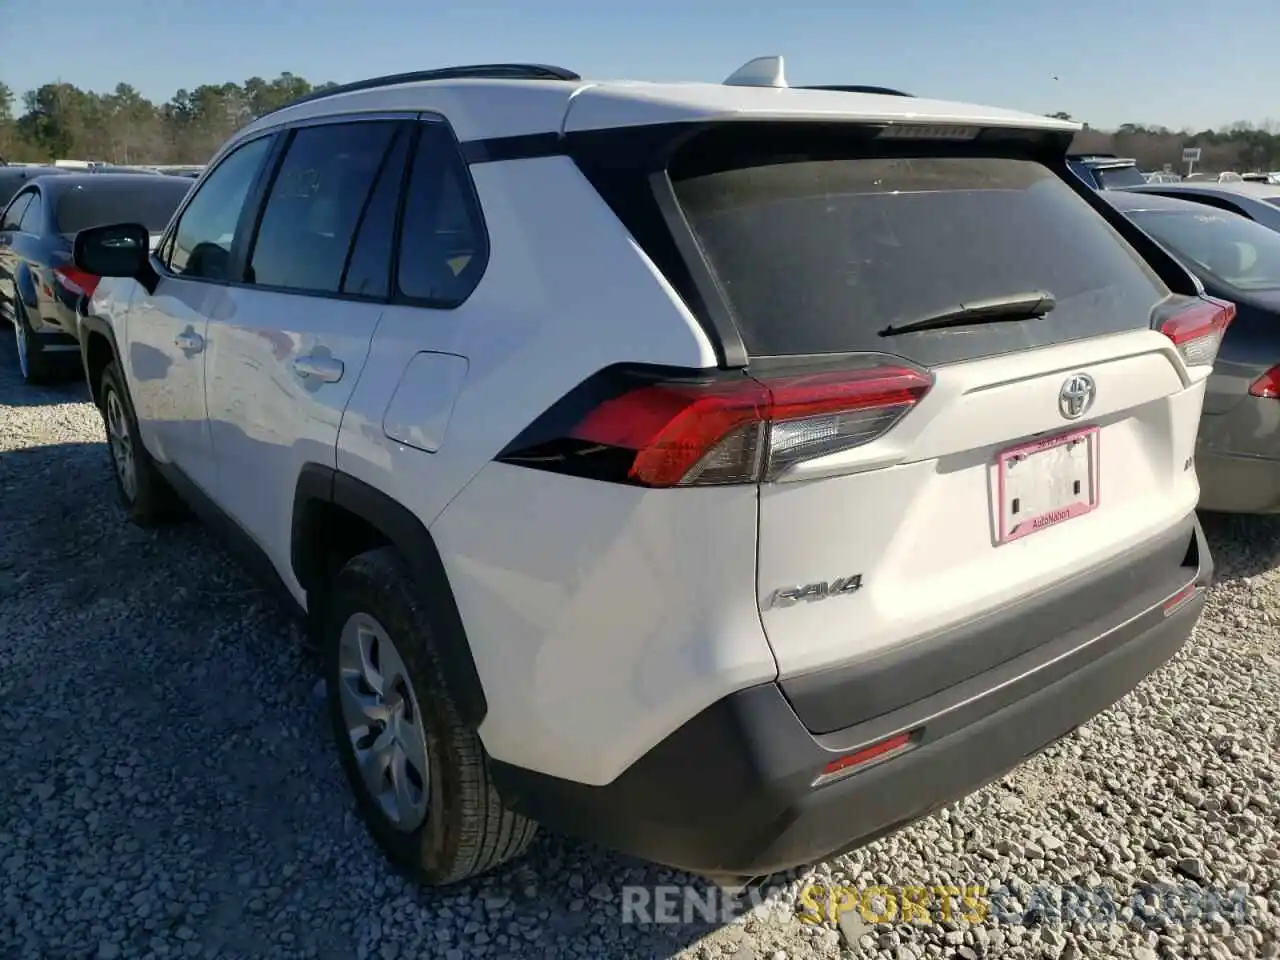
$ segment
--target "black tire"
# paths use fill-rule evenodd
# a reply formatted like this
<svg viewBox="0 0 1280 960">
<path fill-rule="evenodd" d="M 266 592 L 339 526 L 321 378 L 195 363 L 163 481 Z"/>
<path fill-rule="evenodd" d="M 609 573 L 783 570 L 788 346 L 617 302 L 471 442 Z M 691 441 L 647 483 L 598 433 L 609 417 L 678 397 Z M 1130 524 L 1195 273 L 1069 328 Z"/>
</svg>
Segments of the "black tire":
<svg viewBox="0 0 1280 960">
<path fill-rule="evenodd" d="M 14 298 L 14 319 L 15 351 L 19 354 L 18 358 L 22 375 L 25 382 L 32 385 L 39 385 L 49 383 L 55 379 L 56 371 L 48 356 L 42 351 L 39 341 L 34 334 L 27 319 L 25 305 L 20 296 Z M 25 343 L 25 370 L 22 369 L 22 359 L 23 343 Z"/>
<path fill-rule="evenodd" d="M 134 522 L 143 527 L 158 527 L 185 517 L 184 506 L 170 485 L 159 473 L 154 462 L 141 441 L 134 409 L 118 368 L 114 360 L 104 368 L 96 401 L 102 417 L 108 441 L 108 452 L 118 495 L 122 506 Z M 111 406 L 113 399 L 118 402 L 133 458 L 134 488 L 132 494 L 126 487 L 112 441 Z"/>
<path fill-rule="evenodd" d="M 463 723 L 443 675 L 422 599 L 406 564 L 394 548 L 378 548 L 355 557 L 338 572 L 321 615 L 325 681 L 330 715 L 341 762 L 368 830 L 391 863 L 417 881 L 436 887 L 466 880 L 504 864 L 523 853 L 535 835 L 536 823 L 506 808 L 491 781 L 487 757 L 477 734 Z M 426 818 L 412 832 L 399 829 L 372 796 L 362 777 L 340 703 L 339 649 L 343 627 L 355 613 L 372 617 L 391 639 L 405 667 L 421 712 L 426 735 L 430 780 Z"/>
</svg>

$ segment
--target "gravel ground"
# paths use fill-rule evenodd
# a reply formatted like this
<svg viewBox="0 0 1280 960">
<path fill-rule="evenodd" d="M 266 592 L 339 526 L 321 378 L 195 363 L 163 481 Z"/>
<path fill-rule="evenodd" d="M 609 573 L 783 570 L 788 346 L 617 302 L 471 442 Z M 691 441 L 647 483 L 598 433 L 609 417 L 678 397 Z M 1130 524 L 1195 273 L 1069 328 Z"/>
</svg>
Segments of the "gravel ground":
<svg viewBox="0 0 1280 960">
<path fill-rule="evenodd" d="M 388 872 L 356 821 L 313 689 L 316 675 L 291 624 L 195 523 L 152 535 L 127 524 L 114 502 L 100 422 L 78 383 L 37 390 L 20 386 L 5 331 L 0 346 L 0 778 L 0 958 L 34 957 L 590 957 L 810 958 L 853 954 L 907 960 L 924 957 L 1280 957 L 1280 584 L 1280 522 L 1260 519 L 1205 520 L 1221 575 L 1196 638 L 1182 655 L 1126 700 L 1011 776 L 927 822 L 774 888 L 758 909 L 731 922 L 623 923 L 622 886 L 686 883 L 684 878 L 559 837 L 542 835 L 522 864 L 447 893 L 416 890 Z M 870 924 L 853 911 L 826 927 L 796 920 L 798 891 L 807 884 L 1006 887 L 986 922 L 919 925 Z M 1115 920 L 1058 920 L 1046 890 L 1114 889 Z M 1150 905 L 1167 888 L 1175 909 L 1189 906 L 1188 885 L 1223 892 L 1240 885 L 1243 898 L 1195 920 L 1161 917 Z"/>
</svg>

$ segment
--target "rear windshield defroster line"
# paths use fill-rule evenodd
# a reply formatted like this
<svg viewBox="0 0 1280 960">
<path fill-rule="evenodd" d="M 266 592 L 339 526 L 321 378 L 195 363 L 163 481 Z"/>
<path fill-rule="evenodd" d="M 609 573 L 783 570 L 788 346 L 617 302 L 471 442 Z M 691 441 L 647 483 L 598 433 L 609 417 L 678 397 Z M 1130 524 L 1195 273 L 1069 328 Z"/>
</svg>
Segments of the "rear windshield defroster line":
<svg viewBox="0 0 1280 960">
<path fill-rule="evenodd" d="M 887 350 L 924 364 L 953 362 L 1150 326 L 1153 308 L 1170 294 L 1159 278 L 1107 222 L 1049 168 L 1033 160 L 1004 157 L 932 156 L 907 158 L 879 157 L 761 162 L 673 181 L 676 195 L 734 313 L 748 352 L 755 357 L 801 356 Z M 878 331 L 952 309 L 958 303 L 980 302 L 1036 290 L 1053 291 L 1054 311 L 1039 322 L 956 326 L 888 338 Z"/>
</svg>

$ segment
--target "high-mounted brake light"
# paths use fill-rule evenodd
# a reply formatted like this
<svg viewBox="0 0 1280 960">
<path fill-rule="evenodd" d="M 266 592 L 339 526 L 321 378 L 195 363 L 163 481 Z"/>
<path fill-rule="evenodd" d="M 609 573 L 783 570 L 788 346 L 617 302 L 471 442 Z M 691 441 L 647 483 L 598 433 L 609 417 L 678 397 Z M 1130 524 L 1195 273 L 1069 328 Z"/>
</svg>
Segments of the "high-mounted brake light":
<svg viewBox="0 0 1280 960">
<path fill-rule="evenodd" d="M 982 128 L 977 126 L 963 126 L 948 124 L 893 123 L 884 127 L 877 135 L 877 139 L 920 140 L 974 140 L 982 132 Z"/>
<path fill-rule="evenodd" d="M 1212 365 L 1216 357 L 1226 330 L 1236 315 L 1236 306 L 1232 303 L 1212 298 L 1205 298 L 1193 306 L 1167 319 L 1159 330 L 1173 341 L 1187 366 Z"/>
<path fill-rule="evenodd" d="M 1272 367 L 1254 381 L 1249 388 L 1249 394 L 1257 398 L 1272 399 L 1280 399 L 1280 365 Z"/>
<path fill-rule="evenodd" d="M 54 268 L 54 274 L 59 284 L 66 290 L 76 296 L 83 295 L 87 297 L 92 295 L 98 283 L 100 278 L 69 265 L 63 265 Z"/>
<path fill-rule="evenodd" d="M 639 386 L 597 406 L 570 431 L 573 440 L 627 453 L 626 480 L 653 487 L 749 483 L 775 478 L 797 463 L 864 445 L 887 433 L 929 390 L 933 380 L 926 374 L 910 367 L 885 365 L 844 372 L 702 383 L 664 382 Z"/>
</svg>

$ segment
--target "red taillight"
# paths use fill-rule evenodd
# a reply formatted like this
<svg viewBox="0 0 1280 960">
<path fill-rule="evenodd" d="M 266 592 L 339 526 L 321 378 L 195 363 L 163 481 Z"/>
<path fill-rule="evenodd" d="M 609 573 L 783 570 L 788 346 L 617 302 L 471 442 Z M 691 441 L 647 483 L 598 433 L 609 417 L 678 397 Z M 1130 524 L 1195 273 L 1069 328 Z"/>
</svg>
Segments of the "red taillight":
<svg viewBox="0 0 1280 960">
<path fill-rule="evenodd" d="M 884 434 L 927 393 L 933 382 L 927 374 L 906 366 L 879 366 L 853 371 L 706 383 L 661 383 L 638 387 L 596 407 L 570 432 L 574 439 L 633 452 L 627 476 L 635 483 L 657 487 L 755 482 L 776 476 L 796 463 L 863 445 Z"/>
<path fill-rule="evenodd" d="M 884 759 L 904 752 L 914 744 L 916 731 L 912 731 L 895 735 L 849 754 L 827 764 L 810 786 L 819 786 L 853 773 L 855 769 L 864 766 L 874 760 Z"/>
<path fill-rule="evenodd" d="M 1269 399 L 1280 399 L 1280 364 L 1268 370 L 1254 381 L 1249 388 L 1249 394 L 1255 397 Z"/>
<path fill-rule="evenodd" d="M 71 266 L 58 266 L 53 271 L 60 285 L 69 292 L 75 295 L 91 296 L 96 288 L 100 278 Z"/>
<path fill-rule="evenodd" d="M 1233 303 L 1206 297 L 1190 308 L 1167 319 L 1160 327 L 1161 332 L 1171 339 L 1188 366 L 1213 364 L 1227 328 L 1235 317 L 1236 308 Z"/>
</svg>

